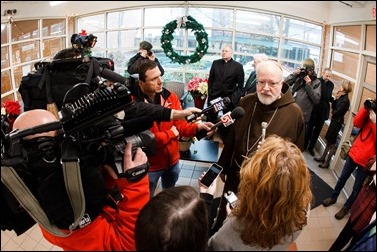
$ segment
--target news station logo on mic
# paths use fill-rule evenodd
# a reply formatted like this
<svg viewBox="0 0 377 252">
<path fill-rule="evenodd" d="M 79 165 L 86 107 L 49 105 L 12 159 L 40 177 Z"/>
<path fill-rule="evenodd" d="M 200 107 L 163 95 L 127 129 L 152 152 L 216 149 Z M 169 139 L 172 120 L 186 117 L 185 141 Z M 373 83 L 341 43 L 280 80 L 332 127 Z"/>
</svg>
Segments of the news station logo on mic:
<svg viewBox="0 0 377 252">
<path fill-rule="evenodd" d="M 231 112 L 229 112 L 225 114 L 220 118 L 221 121 L 224 126 L 225 127 L 226 127 L 234 123 L 234 119 L 232 119 L 231 114 Z"/>
<path fill-rule="evenodd" d="M 210 102 L 211 106 L 212 105 L 215 112 L 222 111 L 224 108 L 224 103 L 222 98 L 220 97 L 219 97 L 211 101 Z"/>
</svg>

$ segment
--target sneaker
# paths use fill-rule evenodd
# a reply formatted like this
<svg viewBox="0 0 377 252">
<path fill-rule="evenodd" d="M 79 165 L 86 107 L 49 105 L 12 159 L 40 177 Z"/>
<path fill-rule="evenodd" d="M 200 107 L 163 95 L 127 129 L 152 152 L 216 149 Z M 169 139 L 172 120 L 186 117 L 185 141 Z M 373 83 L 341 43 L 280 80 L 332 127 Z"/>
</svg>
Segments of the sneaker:
<svg viewBox="0 0 377 252">
<path fill-rule="evenodd" d="M 326 198 L 322 203 L 323 206 L 326 207 L 336 203 L 336 200 L 331 198 Z"/>
<path fill-rule="evenodd" d="M 348 214 L 349 210 L 349 208 L 348 208 L 344 206 L 343 206 L 341 210 L 339 212 L 335 214 L 335 218 L 339 220 L 343 218 L 344 216 Z"/>
</svg>

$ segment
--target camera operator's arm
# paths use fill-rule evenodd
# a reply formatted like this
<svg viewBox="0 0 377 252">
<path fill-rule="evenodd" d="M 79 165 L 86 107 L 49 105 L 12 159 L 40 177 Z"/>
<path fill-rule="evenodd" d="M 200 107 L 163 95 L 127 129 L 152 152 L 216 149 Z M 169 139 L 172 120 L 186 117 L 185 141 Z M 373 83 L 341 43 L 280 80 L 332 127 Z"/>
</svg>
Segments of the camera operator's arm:
<svg viewBox="0 0 377 252">
<path fill-rule="evenodd" d="M 127 107 L 126 107 L 124 111 L 125 115 L 125 119 L 130 119 L 144 116 L 145 117 L 149 117 L 153 120 L 158 121 L 168 121 L 173 120 L 184 119 L 188 116 L 194 113 L 200 113 L 201 109 L 193 107 L 188 108 L 184 110 L 177 110 L 163 107 L 163 106 L 150 103 L 140 102 L 135 102 Z"/>
<path fill-rule="evenodd" d="M 149 182 L 147 173 L 144 174 L 146 175 L 136 182 L 130 182 L 126 179 L 117 179 L 116 183 L 123 198 L 118 202 L 116 210 L 109 206 L 105 206 L 104 211 L 114 216 L 115 218 L 112 222 L 114 226 L 115 235 L 122 237 L 119 241 L 123 250 L 135 250 L 134 239 L 134 228 L 137 217 L 140 211 L 149 200 L 150 196 L 149 187 Z M 132 160 L 132 144 L 128 143 L 125 148 L 123 167 L 125 172 L 130 169 L 143 165 L 147 163 L 147 157 L 140 147 L 138 147 Z M 114 171 L 110 168 L 109 170 L 116 176 Z"/>
<path fill-rule="evenodd" d="M 284 82 L 288 84 L 290 86 L 291 86 L 295 83 L 297 78 L 299 77 L 300 71 L 300 67 L 297 67 L 295 71 L 291 74 L 287 76 L 284 80 Z"/>
</svg>

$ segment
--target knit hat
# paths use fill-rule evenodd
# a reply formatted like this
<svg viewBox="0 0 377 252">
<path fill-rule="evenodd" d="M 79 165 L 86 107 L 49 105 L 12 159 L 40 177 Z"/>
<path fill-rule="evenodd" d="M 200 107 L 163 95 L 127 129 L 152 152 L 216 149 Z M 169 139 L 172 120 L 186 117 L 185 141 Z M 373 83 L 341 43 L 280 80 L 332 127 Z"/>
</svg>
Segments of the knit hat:
<svg viewBox="0 0 377 252">
<path fill-rule="evenodd" d="M 304 60 L 303 63 L 303 67 L 306 68 L 313 68 L 313 69 L 315 68 L 315 64 L 313 60 L 309 58 L 308 58 Z"/>
<path fill-rule="evenodd" d="M 148 51 L 152 49 L 153 48 L 152 44 L 146 41 L 141 41 L 143 42 L 140 42 L 139 46 L 140 48 Z"/>
</svg>

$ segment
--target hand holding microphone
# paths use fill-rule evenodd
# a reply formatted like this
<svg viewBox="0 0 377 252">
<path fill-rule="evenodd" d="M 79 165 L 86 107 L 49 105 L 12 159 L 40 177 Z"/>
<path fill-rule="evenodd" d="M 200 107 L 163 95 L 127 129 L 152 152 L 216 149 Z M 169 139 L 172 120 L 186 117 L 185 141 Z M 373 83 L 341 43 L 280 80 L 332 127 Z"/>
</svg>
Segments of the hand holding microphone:
<svg viewBox="0 0 377 252">
<path fill-rule="evenodd" d="M 261 141 L 258 142 L 257 150 L 258 149 L 261 147 L 265 140 L 266 134 L 266 130 L 268 126 L 268 123 L 266 122 L 262 122 L 261 124 L 262 130 Z"/>
<path fill-rule="evenodd" d="M 231 102 L 229 98 L 227 97 L 225 97 L 223 98 L 220 97 L 213 100 L 209 103 L 213 104 L 202 110 L 201 113 L 195 113 L 190 115 L 186 117 L 187 122 L 191 122 L 195 120 L 202 115 L 207 113 L 212 110 L 213 110 L 216 112 L 223 110 L 225 106 Z"/>
<path fill-rule="evenodd" d="M 244 109 L 241 107 L 237 107 L 231 112 L 229 112 L 220 117 L 220 121 L 215 124 L 211 127 L 211 130 L 213 130 L 217 128 L 226 127 L 227 127 L 235 122 L 235 120 L 241 118 L 245 113 Z M 199 140 L 207 136 L 207 133 L 210 131 L 202 131 L 204 130 L 197 132 L 196 137 Z"/>
</svg>

